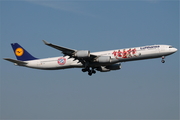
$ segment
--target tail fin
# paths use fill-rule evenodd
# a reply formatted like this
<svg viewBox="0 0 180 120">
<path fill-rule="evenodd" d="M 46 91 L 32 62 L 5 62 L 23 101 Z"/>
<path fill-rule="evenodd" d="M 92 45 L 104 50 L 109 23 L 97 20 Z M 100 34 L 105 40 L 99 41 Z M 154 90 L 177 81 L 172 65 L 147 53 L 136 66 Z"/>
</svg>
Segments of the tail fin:
<svg viewBox="0 0 180 120">
<path fill-rule="evenodd" d="M 17 43 L 12 43 L 11 45 L 14 51 L 15 55 L 17 59 L 17 60 L 24 61 L 33 60 L 38 59 L 34 57 L 29 53 L 22 47 Z"/>
</svg>

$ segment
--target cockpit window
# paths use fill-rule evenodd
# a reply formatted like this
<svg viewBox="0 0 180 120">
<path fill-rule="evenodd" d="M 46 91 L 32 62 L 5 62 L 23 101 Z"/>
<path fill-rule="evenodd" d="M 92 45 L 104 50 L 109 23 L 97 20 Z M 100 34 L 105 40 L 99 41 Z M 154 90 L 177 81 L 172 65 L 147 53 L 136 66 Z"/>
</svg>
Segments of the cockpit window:
<svg viewBox="0 0 180 120">
<path fill-rule="evenodd" d="M 169 46 L 169 48 L 174 48 L 171 46 Z"/>
</svg>

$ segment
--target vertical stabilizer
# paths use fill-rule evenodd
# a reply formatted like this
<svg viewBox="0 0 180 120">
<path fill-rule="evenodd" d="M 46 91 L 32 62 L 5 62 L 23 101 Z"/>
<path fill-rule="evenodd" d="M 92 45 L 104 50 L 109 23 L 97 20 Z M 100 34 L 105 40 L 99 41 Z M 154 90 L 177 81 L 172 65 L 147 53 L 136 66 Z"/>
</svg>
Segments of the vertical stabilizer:
<svg viewBox="0 0 180 120">
<path fill-rule="evenodd" d="M 36 58 L 29 53 L 22 47 L 17 43 L 12 43 L 11 45 L 13 49 L 15 55 L 18 61 L 19 60 L 23 61 L 34 60 L 38 58 Z"/>
</svg>

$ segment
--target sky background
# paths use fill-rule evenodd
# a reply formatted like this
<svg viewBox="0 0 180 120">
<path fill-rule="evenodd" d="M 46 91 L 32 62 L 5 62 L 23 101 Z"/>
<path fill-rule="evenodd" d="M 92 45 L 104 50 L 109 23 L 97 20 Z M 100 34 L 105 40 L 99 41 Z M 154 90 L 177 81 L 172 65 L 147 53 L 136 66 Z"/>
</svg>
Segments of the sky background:
<svg viewBox="0 0 180 120">
<path fill-rule="evenodd" d="M 17 42 L 33 55 L 39 58 L 43 58 L 61 56 L 61 52 L 45 45 L 42 41 L 43 39 L 49 42 L 74 49 L 83 50 L 89 50 L 93 52 L 99 51 L 158 44 L 169 44 L 179 49 L 179 0 L 167 1 L 152 0 L 136 1 L 112 1 L 92 0 L 42 1 L 31 0 L 13 1 L 0 0 L 0 54 L 1 55 L 0 64 L 0 119 L 38 119 L 108 119 L 161 119 L 178 120 L 179 116 L 179 51 L 170 56 L 166 57 L 166 63 L 161 64 L 161 58 L 157 59 L 130 62 L 122 63 L 122 69 L 104 73 L 98 72 L 94 75 L 88 77 L 87 73 L 82 73 L 79 68 L 51 71 L 39 70 L 15 66 L 11 63 L 1 58 L 16 58 L 9 43 Z"/>
</svg>

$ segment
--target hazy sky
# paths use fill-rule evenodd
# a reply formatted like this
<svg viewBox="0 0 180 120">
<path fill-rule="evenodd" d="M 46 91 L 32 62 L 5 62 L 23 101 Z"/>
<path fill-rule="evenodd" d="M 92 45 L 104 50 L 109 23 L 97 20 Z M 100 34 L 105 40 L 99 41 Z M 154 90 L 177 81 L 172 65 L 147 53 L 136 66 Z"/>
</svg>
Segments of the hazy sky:
<svg viewBox="0 0 180 120">
<path fill-rule="evenodd" d="M 157 44 L 169 44 L 179 49 L 179 0 L 167 1 L 152 0 L 136 1 L 122 1 L 118 0 L 112 1 L 108 0 L 104 1 L 100 0 L 67 0 L 51 1 L 35 0 L 9 1 L 1 0 L 0 3 L 0 29 L 0 56 L 1 54 L 0 65 L 1 69 L 0 74 L 0 109 L 0 119 L 58 119 L 144 119 L 168 119 L 170 120 L 179 118 L 179 51 L 171 56 L 166 57 L 166 63 L 161 64 L 161 58 L 157 59 L 139 61 L 122 63 L 122 69 L 104 73 L 98 72 L 94 75 L 88 77 L 87 73 L 82 73 L 79 68 L 72 69 L 49 71 L 32 69 L 28 68 L 15 66 L 11 63 L 2 59 L 6 57 L 16 59 L 10 44 L 16 42 L 20 44 L 33 55 L 38 58 L 61 56 L 61 52 L 57 50 L 44 45 L 41 39 L 44 39 L 55 44 L 79 50 L 89 50 L 93 52 L 98 51 Z"/>
</svg>

